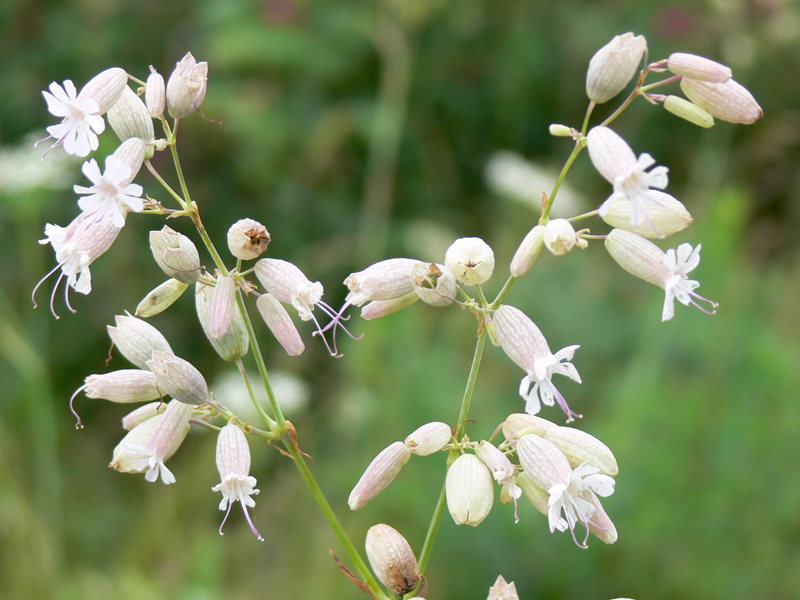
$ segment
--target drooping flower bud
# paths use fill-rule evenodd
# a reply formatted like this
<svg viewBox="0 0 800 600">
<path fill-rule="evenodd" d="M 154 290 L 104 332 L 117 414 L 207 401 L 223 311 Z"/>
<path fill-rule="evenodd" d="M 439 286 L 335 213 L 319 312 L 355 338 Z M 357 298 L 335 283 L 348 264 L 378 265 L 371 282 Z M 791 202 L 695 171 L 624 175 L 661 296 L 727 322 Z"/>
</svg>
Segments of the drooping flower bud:
<svg viewBox="0 0 800 600">
<path fill-rule="evenodd" d="M 266 250 L 271 240 L 270 234 L 263 225 L 252 219 L 242 219 L 233 224 L 228 231 L 227 236 L 228 247 L 231 253 L 237 258 L 243 260 L 250 260 L 258 257 Z"/>
<path fill-rule="evenodd" d="M 664 108 L 669 112 L 681 118 L 704 128 L 711 128 L 714 124 L 714 119 L 712 115 L 699 106 L 679 96 L 670 95 L 665 98 L 663 104 Z"/>
<path fill-rule="evenodd" d="M 494 254 L 490 246 L 479 237 L 459 238 L 446 250 L 445 264 L 455 276 L 456 280 L 466 285 L 477 285 L 485 282 L 491 277 L 495 263 Z"/>
<path fill-rule="evenodd" d="M 151 369 L 156 377 L 158 387 L 174 398 L 182 403 L 192 405 L 202 404 L 210 398 L 207 384 L 201 373 L 187 361 L 174 355 L 170 352 L 154 351 L 151 359 L 146 362 L 147 367 Z"/>
<path fill-rule="evenodd" d="M 97 109 L 92 113 L 100 115 L 107 113 L 118 100 L 122 94 L 127 82 L 128 76 L 124 69 L 120 68 L 110 68 L 95 76 L 85 85 L 77 96 L 77 103 L 79 107 L 85 106 L 89 100 L 97 104 Z"/>
<path fill-rule="evenodd" d="M 601 473 L 613 477 L 618 474 L 618 467 L 616 459 L 610 449 L 598 439 L 583 431 L 570 427 L 558 426 L 546 429 L 541 435 L 545 440 L 549 441 L 565 454 L 571 467 L 575 468 L 584 463 L 598 468 Z"/>
<path fill-rule="evenodd" d="M 515 476 L 515 481 L 522 491 L 522 493 L 537 510 L 544 515 L 548 515 L 548 507 L 549 495 L 547 491 L 536 484 L 527 472 L 523 471 Z"/>
<path fill-rule="evenodd" d="M 612 544 L 616 542 L 618 538 L 618 534 L 615 526 L 606 512 L 594 491 L 588 490 L 587 494 L 591 501 L 595 509 L 588 524 L 589 526 L 589 531 L 606 544 Z"/>
<path fill-rule="evenodd" d="M 445 484 L 448 509 L 456 524 L 468 524 L 475 527 L 487 517 L 493 504 L 494 494 L 491 474 L 485 464 L 475 454 L 462 454 L 452 464 L 448 470 Z"/>
<path fill-rule="evenodd" d="M 395 258 L 378 262 L 359 272 L 352 273 L 343 281 L 350 291 L 345 299 L 350 305 L 361 306 L 369 301 L 386 301 L 398 299 L 414 291 L 414 287 L 411 275 L 412 269 L 422 261 L 405 258 Z"/>
<path fill-rule="evenodd" d="M 730 68 L 707 58 L 692 54 L 686 53 L 672 53 L 667 60 L 667 68 L 673 73 L 696 80 L 717 83 L 723 83 L 731 79 L 732 73 Z"/>
<path fill-rule="evenodd" d="M 350 494 L 348 504 L 352 511 L 362 507 L 386 488 L 396 476 L 411 456 L 411 452 L 405 443 L 397 441 L 385 448 L 369 465 Z"/>
<path fill-rule="evenodd" d="M 129 431 L 145 421 L 163 413 L 166 409 L 167 403 L 160 401 L 151 402 L 141 406 L 127 414 L 122 420 L 122 428 Z"/>
<path fill-rule="evenodd" d="M 175 453 L 187 435 L 190 428 L 189 421 L 192 414 L 192 407 L 173 399 L 168 405 L 163 414 L 147 420 L 133 429 L 126 437 L 131 436 L 132 440 L 123 440 L 130 464 L 131 472 L 145 472 L 145 480 L 155 482 L 160 474 L 162 481 L 166 484 L 175 483 L 175 478 L 171 471 L 165 466 L 165 462 Z M 140 428 L 145 428 L 152 423 L 156 423 L 145 444 L 136 444 L 134 433 Z M 117 468 L 112 461 L 112 468 Z"/>
<path fill-rule="evenodd" d="M 148 370 L 146 362 L 151 359 L 154 350 L 172 354 L 172 350 L 169 344 L 162 334 L 155 327 L 140 319 L 127 315 L 117 315 L 115 318 L 116 326 L 107 326 L 108 333 L 116 346 L 129 361 L 142 369 Z"/>
<path fill-rule="evenodd" d="M 145 95 L 145 101 L 149 114 L 154 118 L 158 118 L 163 114 L 166 104 L 166 97 L 165 84 L 163 76 L 157 72 L 151 64 L 150 69 L 151 73 L 148 77 L 146 84 Z"/>
<path fill-rule="evenodd" d="M 172 277 L 149 292 L 137 306 L 134 316 L 145 318 L 151 317 L 164 311 L 176 301 L 187 289 L 188 285 L 173 278 Z"/>
<path fill-rule="evenodd" d="M 230 324 L 224 334 L 220 337 L 216 337 L 211 334 L 210 325 L 211 305 L 214 289 L 198 282 L 195 288 L 195 303 L 198 319 L 207 338 L 221 358 L 227 361 L 235 360 L 246 355 L 249 348 L 249 338 L 243 318 L 239 310 L 234 307 L 232 312 Z"/>
<path fill-rule="evenodd" d="M 361 312 L 361 317 L 367 320 L 375 319 L 395 313 L 409 306 L 420 299 L 419 295 L 414 291 L 392 300 L 377 300 L 371 301 L 362 307 Z"/>
<path fill-rule="evenodd" d="M 643 56 L 647 48 L 646 39 L 642 36 L 636 36 L 629 32 L 622 35 L 615 36 L 610 42 L 597 51 L 590 61 L 586 79 L 586 90 L 588 98 L 598 104 L 606 102 L 621 92 L 629 83 L 638 69 Z"/>
<path fill-rule="evenodd" d="M 734 80 L 731 79 L 723 83 L 714 83 L 692 79 L 684 77 L 681 81 L 681 89 L 692 102 L 705 110 L 716 118 L 732 123 L 751 124 L 763 117 L 763 111 L 749 91 Z"/>
<path fill-rule="evenodd" d="M 84 385 L 75 392 L 75 394 L 83 390 L 88 398 L 108 400 L 117 403 L 126 403 L 145 402 L 161 398 L 161 393 L 157 387 L 155 375 L 151 371 L 136 369 L 124 369 L 102 374 L 93 374 L 86 377 Z"/>
<path fill-rule="evenodd" d="M 522 434 L 532 433 L 538 435 L 542 435 L 545 430 L 558 426 L 553 423 L 543 418 L 525 413 L 515 413 L 508 416 L 503 423 L 503 432 L 505 437 L 512 445 L 516 444 L 518 432 L 525 432 Z"/>
<path fill-rule="evenodd" d="M 517 453 L 520 463 L 524 470 L 540 488 L 548 490 L 554 485 L 565 482 L 569 479 L 572 469 L 566 456 L 552 443 L 537 435 L 531 434 L 521 436 L 517 443 Z"/>
<path fill-rule="evenodd" d="M 618 199 L 611 203 L 602 218 L 605 222 L 613 227 L 637 233 L 643 237 L 652 238 L 667 237 L 684 229 L 693 221 L 692 216 L 681 202 L 669 194 L 651 188 L 648 192 L 651 201 L 643 204 L 644 220 L 653 227 L 638 227 L 632 224 L 634 210 L 632 202 L 627 199 Z"/>
<path fill-rule="evenodd" d="M 405 444 L 413 455 L 426 456 L 442 450 L 450 441 L 452 436 L 452 430 L 448 424 L 441 422 L 431 422 L 420 427 L 405 438 Z"/>
<path fill-rule="evenodd" d="M 432 306 L 439 307 L 447 306 L 454 301 L 457 290 L 457 283 L 451 271 L 445 266 L 432 263 L 418 263 L 412 268 L 411 277 L 414 289 L 422 301 Z"/>
<path fill-rule="evenodd" d="M 515 582 L 507 583 L 501 574 L 495 582 L 495 584 L 490 588 L 487 600 L 520 600 L 514 583 Z"/>
<path fill-rule="evenodd" d="M 107 116 L 110 125 L 119 138 L 123 141 L 135 137 L 147 142 L 152 142 L 155 136 L 152 118 L 141 99 L 131 88 L 126 85 L 120 98 L 108 112 Z M 148 144 L 145 148 L 145 158 L 152 158 L 154 153 L 154 146 Z"/>
<path fill-rule="evenodd" d="M 224 336 L 231 324 L 235 307 L 235 301 L 236 287 L 233 278 L 229 276 L 221 276 L 217 278 L 216 285 L 212 291 L 209 309 L 209 334 L 213 337 L 218 339 Z"/>
<path fill-rule="evenodd" d="M 537 224 L 526 236 L 515 253 L 510 265 L 511 276 L 520 277 L 526 274 L 536 261 L 544 245 L 544 226 Z"/>
<path fill-rule="evenodd" d="M 177 232 L 165 225 L 160 231 L 151 231 L 149 235 L 150 248 L 155 260 L 159 266 L 168 276 L 186 284 L 195 283 L 201 277 L 201 268 L 199 254 L 193 242 L 186 236 Z"/>
<path fill-rule="evenodd" d="M 367 533 L 365 546 L 368 559 L 375 574 L 380 581 L 396 594 L 403 595 L 415 589 L 419 580 L 419 569 L 417 561 L 409 544 L 406 540 L 398 531 L 386 524 L 378 524 L 371 527 Z"/>
<path fill-rule="evenodd" d="M 216 463 L 222 482 L 213 487 L 212 491 L 220 491 L 224 496 L 219 506 L 220 510 L 227 510 L 220 527 L 220 536 L 234 502 L 239 501 L 241 505 L 251 529 L 260 541 L 264 539 L 255 527 L 248 512 L 247 507 L 255 507 L 255 502 L 251 496 L 259 494 L 259 490 L 255 488 L 256 478 L 250 475 L 251 456 L 249 446 L 244 433 L 241 428 L 230 422 L 220 429 L 217 442 L 216 455 Z"/>
<path fill-rule="evenodd" d="M 288 313 L 281 303 L 275 297 L 268 293 L 260 295 L 256 303 L 257 307 L 263 319 L 275 337 L 290 356 L 299 356 L 305 349 L 304 343 L 297 329 Z"/>
<path fill-rule="evenodd" d="M 573 134 L 573 129 L 565 125 L 561 124 L 554 124 L 549 125 L 549 132 L 552 136 L 559 137 L 571 137 Z"/>
<path fill-rule="evenodd" d="M 575 245 L 577 241 L 576 233 L 570 222 L 565 219 L 555 219 L 548 222 L 544 229 L 543 242 L 549 251 L 556 256 L 560 256 L 569 252 Z"/>
<path fill-rule="evenodd" d="M 206 61 L 197 63 L 190 51 L 176 65 L 175 69 L 170 76 L 166 88 L 166 97 L 170 115 L 176 119 L 187 117 L 198 109 L 205 97 L 207 86 L 208 65 Z"/>
</svg>

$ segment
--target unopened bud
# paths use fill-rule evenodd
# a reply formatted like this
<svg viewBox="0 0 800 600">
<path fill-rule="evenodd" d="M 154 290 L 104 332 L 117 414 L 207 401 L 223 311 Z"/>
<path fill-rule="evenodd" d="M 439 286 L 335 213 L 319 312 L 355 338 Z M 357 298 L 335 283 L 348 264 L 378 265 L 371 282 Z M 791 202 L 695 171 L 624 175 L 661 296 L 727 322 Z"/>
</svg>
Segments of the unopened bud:
<svg viewBox="0 0 800 600">
<path fill-rule="evenodd" d="M 554 136 L 559 137 L 571 137 L 573 129 L 565 125 L 559 124 L 550 124 L 549 127 L 549 133 Z"/>
<path fill-rule="evenodd" d="M 548 515 L 549 503 L 549 492 L 535 483 L 528 473 L 524 471 L 517 474 L 515 478 L 516 483 L 522 491 L 522 493 L 537 510 L 544 515 Z"/>
<path fill-rule="evenodd" d="M 619 199 L 611 203 L 602 218 L 608 224 L 616 228 L 637 233 L 641 236 L 649 238 L 666 237 L 683 230 L 693 221 L 692 216 L 681 202 L 669 194 L 653 189 L 648 189 L 647 194 L 651 201 L 643 203 L 642 209 L 645 215 L 645 222 L 653 226 L 643 227 L 632 224 L 633 205 L 629 199 Z"/>
<path fill-rule="evenodd" d="M 717 83 L 723 83 L 731 79 L 732 73 L 730 68 L 707 58 L 687 53 L 672 53 L 668 59 L 667 64 L 667 68 L 673 73 L 696 80 Z"/>
<path fill-rule="evenodd" d="M 145 362 L 150 360 L 154 351 L 173 353 L 170 345 L 161 333 L 153 326 L 138 318 L 130 316 L 115 315 L 116 327 L 112 326 L 107 327 L 109 335 L 116 346 L 129 361 L 142 369 L 149 369 Z"/>
<path fill-rule="evenodd" d="M 545 430 L 558 426 L 553 423 L 543 418 L 525 413 L 515 413 L 508 416 L 503 423 L 503 433 L 509 443 L 516 444 L 517 439 L 516 436 L 519 432 L 524 432 L 523 434 L 531 433 L 542 436 Z"/>
<path fill-rule="evenodd" d="M 165 225 L 160 231 L 151 231 L 149 235 L 150 247 L 155 260 L 161 269 L 169 276 L 187 284 L 196 282 L 201 276 L 199 254 L 193 242 L 186 236 L 177 232 Z"/>
<path fill-rule="evenodd" d="M 450 441 L 452 436 L 452 430 L 448 424 L 441 422 L 432 422 L 424 425 L 407 436 L 404 442 L 413 455 L 426 456 L 442 450 Z"/>
<path fill-rule="evenodd" d="M 590 532 L 596 536 L 602 541 L 607 544 L 613 544 L 618 538 L 618 534 L 614 524 L 604 509 L 596 494 L 590 490 L 588 494 L 595 509 L 594 513 L 588 523 Z"/>
<path fill-rule="evenodd" d="M 130 431 L 139 424 L 164 412 L 167 406 L 166 402 L 160 401 L 156 401 L 141 406 L 126 415 L 122 420 L 122 425 L 123 429 Z"/>
<path fill-rule="evenodd" d="M 512 259 L 510 266 L 511 275 L 515 277 L 520 277 L 526 274 L 536 261 L 544 245 L 544 236 L 545 226 L 537 224 L 526 236 L 523 240 Z"/>
<path fill-rule="evenodd" d="M 552 443 L 537 435 L 531 434 L 521 436 L 517 443 L 517 452 L 520 463 L 524 470 L 539 487 L 548 490 L 555 484 L 566 484 L 570 477 L 572 469 L 564 453 Z"/>
<path fill-rule="evenodd" d="M 473 454 L 462 454 L 449 467 L 446 478 L 446 497 L 448 509 L 456 524 L 468 524 L 475 527 L 486 518 L 492 508 L 494 497 L 492 478 L 489 470 L 481 460 Z"/>
<path fill-rule="evenodd" d="M 411 456 L 411 452 L 405 443 L 397 441 L 393 443 L 381 452 L 370 464 L 350 494 L 348 503 L 351 510 L 356 510 L 362 507 L 386 488 L 396 476 Z"/>
<path fill-rule="evenodd" d="M 175 279 L 171 278 L 155 288 L 147 294 L 137 307 L 135 312 L 135 316 L 145 318 L 151 317 L 164 311 L 176 301 L 185 291 L 189 285 Z"/>
<path fill-rule="evenodd" d="M 420 299 L 419 295 L 414 291 L 392 300 L 377 300 L 371 301 L 362 307 L 361 312 L 361 317 L 367 320 L 378 318 L 392 314 L 401 310 L 412 304 Z"/>
<path fill-rule="evenodd" d="M 507 583 L 501 574 L 497 579 L 492 587 L 490 587 L 489 594 L 487 600 L 520 600 L 514 583 L 515 582 Z"/>
<path fill-rule="evenodd" d="M 705 110 L 716 118 L 732 123 L 751 124 L 763 117 L 763 111 L 749 91 L 732 79 L 724 83 L 713 83 L 687 78 L 683 78 L 680 85 L 682 90 L 691 101 Z"/>
<path fill-rule="evenodd" d="M 97 103 L 99 109 L 95 114 L 105 114 L 117 102 L 124 90 L 128 77 L 127 73 L 122 68 L 110 68 L 93 77 L 81 90 L 76 99 L 77 106 L 81 107 L 86 100 L 90 99 Z"/>
<path fill-rule="evenodd" d="M 454 301 L 457 290 L 457 283 L 451 271 L 445 266 L 432 263 L 418 263 L 412 268 L 411 277 L 414 289 L 422 301 L 430 305 L 437 307 L 447 306 Z"/>
<path fill-rule="evenodd" d="M 670 95 L 666 97 L 663 103 L 664 108 L 669 112 L 681 118 L 704 128 L 711 128 L 714 124 L 714 117 L 702 108 L 691 102 L 678 96 Z"/>
<path fill-rule="evenodd" d="M 231 253 L 237 258 L 243 260 L 250 260 L 258 257 L 266 250 L 271 240 L 270 234 L 263 225 L 252 219 L 242 219 L 233 224 L 228 231 L 227 236 L 228 247 Z"/>
<path fill-rule="evenodd" d="M 495 446 L 486 440 L 482 440 L 475 449 L 477 456 L 489 469 L 496 482 L 504 483 L 514 476 L 514 467 L 506 455 Z"/>
<path fill-rule="evenodd" d="M 216 338 L 211 332 L 211 306 L 214 289 L 197 282 L 196 286 L 195 303 L 198 318 L 206 336 L 220 357 L 227 361 L 235 360 L 246 355 L 249 348 L 249 338 L 244 320 L 239 310 L 234 306 L 228 327 L 222 336 Z"/>
<path fill-rule="evenodd" d="M 205 97 L 207 86 L 208 65 L 206 61 L 197 63 L 191 52 L 186 54 L 176 66 L 167 83 L 166 90 L 166 97 L 170 115 L 176 119 L 187 117 L 198 109 Z"/>
<path fill-rule="evenodd" d="M 305 347 L 301 337 L 289 314 L 279 300 L 270 294 L 267 293 L 260 295 L 256 303 L 260 314 L 274 336 L 290 356 L 298 356 L 304 351 Z"/>
<path fill-rule="evenodd" d="M 544 246 L 555 256 L 560 256 L 569 252 L 575 245 L 577 241 L 576 233 L 570 222 L 565 219 L 555 219 L 548 222 L 544 228 L 543 239 Z"/>
<path fill-rule="evenodd" d="M 343 281 L 350 291 L 345 300 L 354 306 L 361 306 L 369 301 L 382 301 L 398 299 L 415 290 L 411 276 L 412 269 L 422 261 L 405 258 L 395 258 L 378 262 L 359 272 L 352 273 Z"/>
<path fill-rule="evenodd" d="M 618 474 L 618 467 L 616 459 L 610 449 L 598 439 L 583 431 L 571 427 L 558 426 L 547 429 L 541 436 L 562 451 L 567 458 L 571 467 L 575 468 L 584 463 L 599 468 L 601 473 L 614 477 Z"/>
<path fill-rule="evenodd" d="M 495 264 L 494 254 L 490 246 L 479 237 L 459 238 L 446 250 L 445 264 L 455 276 L 456 280 L 466 285 L 476 285 L 484 283 L 491 277 Z"/>
<path fill-rule="evenodd" d="M 151 65 L 150 67 L 151 73 L 148 77 L 146 84 L 145 95 L 145 101 L 149 114 L 154 118 L 158 118 L 163 114 L 166 104 L 166 97 L 165 84 L 163 76 L 156 72 L 155 68 Z"/>
<path fill-rule="evenodd" d="M 86 377 L 84 385 L 76 393 L 83 390 L 88 398 L 108 400 L 117 403 L 126 403 L 145 402 L 161 398 L 161 394 L 156 383 L 156 377 L 151 371 L 136 369 L 125 369 L 102 374 L 93 374 Z"/>
<path fill-rule="evenodd" d="M 646 39 L 642 36 L 636 36 L 629 32 L 623 35 L 617 35 L 607 44 L 597 51 L 590 61 L 587 73 L 586 84 L 587 97 L 597 104 L 601 104 L 609 100 L 621 92 L 629 83 L 638 69 L 643 56 L 647 48 Z"/>
<path fill-rule="evenodd" d="M 396 594 L 401 595 L 405 594 L 416 588 L 419 578 L 419 569 L 417 561 L 409 544 L 406 540 L 398 531 L 386 524 L 377 524 L 368 530 L 365 546 L 368 559 L 373 570 L 380 581 Z"/>
<path fill-rule="evenodd" d="M 187 361 L 171 353 L 155 351 L 152 358 L 146 362 L 147 367 L 151 369 L 156 377 L 158 387 L 183 404 L 196 405 L 206 402 L 209 398 L 208 386 L 202 374 L 192 365 Z"/>
<path fill-rule="evenodd" d="M 147 142 L 152 142 L 155 136 L 152 118 L 141 99 L 131 88 L 126 85 L 120 98 L 108 112 L 107 116 L 110 125 L 119 138 L 123 141 L 135 137 Z M 145 149 L 145 158 L 152 158 L 155 148 L 149 144 Z"/>
<path fill-rule="evenodd" d="M 663 288 L 666 282 L 673 274 L 664 262 L 665 253 L 655 244 L 635 233 L 619 229 L 614 229 L 606 236 L 605 247 L 614 260 L 624 269 L 635 276 Z"/>
</svg>

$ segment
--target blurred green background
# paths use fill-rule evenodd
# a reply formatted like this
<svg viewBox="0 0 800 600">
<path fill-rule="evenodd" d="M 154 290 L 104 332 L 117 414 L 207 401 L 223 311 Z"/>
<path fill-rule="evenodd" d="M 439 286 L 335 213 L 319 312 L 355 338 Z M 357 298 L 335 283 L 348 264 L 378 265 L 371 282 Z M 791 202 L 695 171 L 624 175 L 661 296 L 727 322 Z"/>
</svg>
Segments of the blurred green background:
<svg viewBox="0 0 800 600">
<path fill-rule="evenodd" d="M 293 261 L 326 287 L 329 304 L 342 303 L 344 276 L 388 256 L 439 260 L 454 237 L 478 235 L 494 247 L 498 267 L 487 293 L 497 293 L 517 244 L 537 220 L 536 199 L 548 187 L 527 185 L 522 202 L 501 191 L 487 168 L 500 152 L 513 152 L 546 170 L 559 169 L 572 145 L 546 133 L 553 121 L 579 127 L 585 107 L 584 76 L 590 56 L 615 34 L 631 31 L 647 36 L 652 61 L 675 51 L 697 52 L 729 64 L 762 105 L 766 118 L 750 127 L 725 124 L 704 132 L 640 100 L 614 126 L 634 147 L 670 167 L 670 192 L 685 202 L 696 222 L 671 242 L 703 243 L 700 293 L 722 304 L 713 318 L 679 305 L 673 321 L 660 323 L 662 291 L 620 271 L 598 243 L 560 259 L 544 257 L 507 299 L 537 321 L 554 349 L 581 343 L 574 361 L 585 383 L 558 382 L 573 409 L 585 414 L 578 426 L 607 442 L 621 465 L 616 493 L 604 503 L 621 536 L 613 547 L 592 539 L 588 550 L 577 549 L 567 534 L 549 534 L 546 518 L 524 505 L 517 526 L 510 507 L 498 504 L 479 528 L 456 527 L 446 514 L 428 571 L 430 599 L 484 599 L 498 574 L 515 581 L 523 599 L 800 598 L 800 264 L 798 260 L 800 112 L 800 10 L 792 0 L 623 1 L 445 0 L 246 0 L 166 2 L 155 0 L 13 0 L 0 3 L 0 281 L 0 599 L 151 599 L 363 598 L 338 570 L 327 549 L 347 559 L 287 458 L 253 439 L 253 472 L 261 489 L 253 515 L 267 543 L 257 543 L 236 506 L 221 538 L 213 434 L 194 430 L 170 464 L 178 483 L 168 487 L 107 469 L 127 407 L 77 400 L 86 428 L 76 432 L 67 399 L 88 374 L 126 366 L 121 356 L 105 366 L 109 344 L 105 326 L 163 280 L 146 247 L 146 232 L 163 224 L 157 217 L 131 217 L 112 249 L 92 266 L 94 288 L 90 296 L 71 295 L 77 314 L 69 314 L 58 294 L 59 322 L 47 312 L 50 282 L 39 292 L 40 309 L 32 310 L 30 290 L 54 264 L 51 248 L 38 246 L 45 222 L 66 224 L 78 213 L 71 185 L 81 182 L 80 163 L 30 146 L 53 121 L 40 94 L 52 82 L 71 78 L 79 87 L 100 70 L 117 65 L 144 79 L 151 64 L 166 76 L 187 50 L 211 65 L 204 113 L 222 125 L 193 116 L 181 125 L 181 158 L 209 231 L 222 250 L 228 225 L 248 215 L 264 223 L 273 235 L 269 255 Z M 380 521 L 398 528 L 418 552 L 444 476 L 444 455 L 412 459 L 389 489 L 358 513 L 347 510 L 346 497 L 369 461 L 385 446 L 432 419 L 455 423 L 473 349 L 475 321 L 459 310 L 415 306 L 379 321 L 350 320 L 361 341 L 342 340 L 344 359 L 332 360 L 303 323 L 307 352 L 291 361 L 258 323 L 269 368 L 278 376 L 312 469 L 359 547 L 369 526 Z M 243 396 L 196 326 L 189 295 L 153 320 L 178 353 L 201 368 L 222 402 L 237 407 Z M 471 413 L 470 438 L 488 437 L 505 415 L 524 408 L 516 389 L 523 373 L 497 349 L 488 346 Z M 610 192 L 583 154 L 570 174 L 572 214 L 595 208 Z M 149 194 L 166 199 L 149 173 L 137 178 Z M 110 130 L 101 137 L 100 158 L 118 142 Z M 175 178 L 164 155 L 154 164 L 172 182 Z M 560 423 L 560 412 L 545 408 L 544 416 Z M 593 220 L 586 225 L 601 234 L 608 228 Z M 170 224 L 191 235 L 186 222 Z M 613 101 L 594 116 L 609 115 Z"/>
</svg>

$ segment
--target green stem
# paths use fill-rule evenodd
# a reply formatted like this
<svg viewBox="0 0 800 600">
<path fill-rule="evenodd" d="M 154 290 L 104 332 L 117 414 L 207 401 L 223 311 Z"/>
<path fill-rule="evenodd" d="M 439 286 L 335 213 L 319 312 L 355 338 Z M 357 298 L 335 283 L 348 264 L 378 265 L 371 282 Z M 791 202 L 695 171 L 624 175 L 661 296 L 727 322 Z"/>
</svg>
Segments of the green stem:
<svg viewBox="0 0 800 600">
<path fill-rule="evenodd" d="M 250 384 L 247 373 L 241 358 L 237 358 L 235 362 L 245 383 L 252 402 L 257 411 L 262 418 L 268 425 L 271 431 L 276 427 L 277 423 L 266 413 L 261 405 L 257 400 Z"/>
<path fill-rule="evenodd" d="M 508 280 L 506 282 L 503 287 L 498 294 L 496 298 L 488 307 L 491 310 L 496 310 L 510 291 L 517 278 L 513 276 L 509 276 Z"/>
<path fill-rule="evenodd" d="M 550 211 L 558 191 L 574 161 L 585 146 L 584 138 L 577 140 L 572 151 L 560 173 L 556 183 L 545 207 L 543 210 L 539 223 L 544 225 L 548 222 Z"/>
<path fill-rule="evenodd" d="M 459 418 L 455 433 L 455 439 L 460 442 L 464 434 L 464 430 L 468 412 L 478 373 L 487 335 L 485 324 L 481 330 L 478 339 L 464 395 L 462 402 Z"/>
<path fill-rule="evenodd" d="M 419 566 L 420 572 L 424 573 L 431 555 L 434 541 L 446 507 L 446 486 L 443 484 L 437 504 L 433 514 L 418 562 Z"/>
</svg>

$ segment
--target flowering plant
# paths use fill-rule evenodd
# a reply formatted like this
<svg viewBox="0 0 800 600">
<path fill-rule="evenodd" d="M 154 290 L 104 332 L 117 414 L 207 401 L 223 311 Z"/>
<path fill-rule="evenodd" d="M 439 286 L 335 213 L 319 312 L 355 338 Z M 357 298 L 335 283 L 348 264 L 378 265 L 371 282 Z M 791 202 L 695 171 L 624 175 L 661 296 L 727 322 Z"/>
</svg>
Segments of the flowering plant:
<svg viewBox="0 0 800 600">
<path fill-rule="evenodd" d="M 251 475 L 250 440 L 263 438 L 290 458 L 339 540 L 352 566 L 338 565 L 360 590 L 374 598 L 436 595 L 435 575 L 426 572 L 445 508 L 457 524 L 480 525 L 494 507 L 496 482 L 501 502 L 516 506 L 523 497 L 547 517 L 550 532 L 568 530 L 578 547 L 587 548 L 590 533 L 609 545 L 619 536 L 600 499 L 613 494 L 618 468 L 612 451 L 598 439 L 576 428 L 561 426 L 539 416 L 543 406 L 559 405 L 569 423 L 580 418 L 553 383 L 555 374 L 582 383 L 574 361 L 579 345 L 569 345 L 553 353 L 543 331 L 522 311 L 506 302 L 517 279 L 529 275 L 545 247 L 556 258 L 577 249 L 603 247 L 626 271 L 665 290 L 662 321 L 674 317 L 674 299 L 713 314 L 717 304 L 696 294 L 699 283 L 687 277 L 698 265 L 700 247 L 683 244 L 665 252 L 647 238 L 660 240 L 684 229 L 692 220 L 683 204 L 665 192 L 669 172 L 648 154 L 637 155 L 609 125 L 639 96 L 699 126 L 711 126 L 714 118 L 749 124 L 762 115 L 751 94 L 731 79 L 730 69 L 701 57 L 679 54 L 648 64 L 645 38 L 628 34 L 616 37 L 590 61 L 586 84 L 589 103 L 581 128 L 551 125 L 552 135 L 572 139 L 574 148 L 552 190 L 544 190 L 541 217 L 522 241 L 509 265 L 510 275 L 490 301 L 484 288 L 494 275 L 497 262 L 491 246 L 478 237 L 457 238 L 437 264 L 407 257 L 380 260 L 343 280 L 349 292 L 339 311 L 323 301 L 323 283 L 311 281 L 298 266 L 279 258 L 262 258 L 272 238 L 264 225 L 250 218 L 232 224 L 226 239 L 231 258 L 227 260 L 210 239 L 181 169 L 176 142 L 180 122 L 199 110 L 207 92 L 208 65 L 187 54 L 167 81 L 153 69 L 145 82 L 115 67 L 93 78 L 79 93 L 71 82 L 53 83 L 45 96 L 50 112 L 63 121 L 48 128 L 55 146 L 82 157 L 97 149 L 106 118 L 122 143 L 106 160 L 103 173 L 94 157 L 82 167 L 92 187 L 74 186 L 81 212 L 67 228 L 47 224 L 43 242 L 53 245 L 60 274 L 51 294 L 50 309 L 57 316 L 55 293 L 64 275 L 67 307 L 70 311 L 69 288 L 86 295 L 92 290 L 89 265 L 109 250 L 131 213 L 192 219 L 206 259 L 191 239 L 165 226 L 149 235 L 152 258 L 169 279 L 145 296 L 133 315 L 119 315 L 109 334 L 122 355 L 138 368 L 89 375 L 79 392 L 114 402 L 142 402 L 123 422 L 127 433 L 114 451 L 111 466 L 121 472 L 144 473 L 146 481 L 173 484 L 178 478 L 165 464 L 181 448 L 192 426 L 218 432 L 216 464 L 222 481 L 212 489 L 222 493 L 223 524 L 238 499 L 253 534 L 263 539 L 254 523 L 257 476 Z M 389 487 L 411 457 L 446 454 L 447 474 L 422 547 L 416 555 L 400 532 L 386 524 L 375 525 L 365 539 L 369 567 L 335 513 L 345 499 L 328 499 L 314 478 L 293 424 L 286 419 L 270 378 L 251 316 L 252 304 L 290 357 L 303 353 L 305 344 L 286 306 L 296 311 L 300 321 L 312 321 L 330 356 L 341 357 L 336 337 L 340 329 L 355 339 L 346 312 L 354 305 L 365 320 L 387 317 L 419 300 L 435 309 L 458 305 L 467 317 L 476 319 L 477 341 L 462 400 L 455 420 L 423 424 L 401 441 L 392 442 L 367 467 L 346 501 L 352 510 L 360 509 Z M 166 338 L 144 319 L 167 310 L 193 283 L 199 326 L 219 357 L 236 364 L 262 422 L 255 424 L 234 413 L 207 383 L 200 369 L 175 354 Z M 525 371 L 519 390 L 525 412 L 511 410 L 502 423 L 467 425 L 487 338 Z M 550 219 L 551 210 L 571 166 L 585 147 L 596 169 L 614 191 L 591 212 L 568 219 Z M 638 73 L 634 88 L 614 113 L 589 129 L 595 106 L 615 98 Z M 150 160 L 156 152 L 170 152 L 181 188 L 171 188 Z M 171 200 L 163 203 L 132 182 L 144 166 Z M 257 401 L 243 358 L 251 354 L 268 398 L 267 406 Z M 598 216 L 613 229 L 601 235 L 573 225 Z M 516 588 L 499 577 L 489 597 L 516 598 Z M 678 80 L 688 99 L 657 94 L 653 90 Z M 646 77 L 669 70 L 673 75 L 645 86 Z M 156 137 L 152 120 L 159 121 L 165 137 Z M 129 79 L 141 87 L 134 93 Z"/>
</svg>

